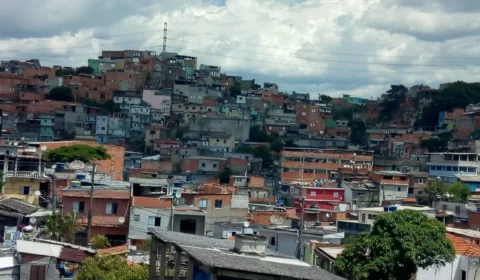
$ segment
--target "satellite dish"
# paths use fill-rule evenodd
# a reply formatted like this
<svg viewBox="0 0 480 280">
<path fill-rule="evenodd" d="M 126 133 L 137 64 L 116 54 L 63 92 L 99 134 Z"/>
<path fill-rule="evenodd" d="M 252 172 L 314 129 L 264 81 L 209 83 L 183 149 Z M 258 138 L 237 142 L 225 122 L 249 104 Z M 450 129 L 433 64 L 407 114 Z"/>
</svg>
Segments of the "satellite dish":
<svg viewBox="0 0 480 280">
<path fill-rule="evenodd" d="M 181 199 L 181 193 L 177 192 L 174 193 L 175 198 L 179 199 L 180 197 Z"/>
<path fill-rule="evenodd" d="M 14 146 L 18 146 L 18 142 L 15 141 L 13 144 Z"/>
<path fill-rule="evenodd" d="M 248 228 L 250 224 L 248 221 L 245 221 L 243 224 L 245 228 Z"/>
<path fill-rule="evenodd" d="M 470 202 L 466 204 L 465 205 L 466 209 L 470 211 L 477 211 L 477 207 L 472 203 Z"/>
<path fill-rule="evenodd" d="M 330 217 L 330 213 L 326 213 L 325 217 L 326 216 L 328 219 Z"/>
<path fill-rule="evenodd" d="M 272 224 L 278 225 L 283 224 L 284 220 L 281 216 L 276 215 L 272 215 L 271 217 L 270 215 L 270 220 Z"/>
<path fill-rule="evenodd" d="M 118 222 L 119 220 L 119 223 L 123 224 L 125 222 L 125 218 L 123 217 L 119 217 Z"/>
<path fill-rule="evenodd" d="M 70 163 L 70 168 L 73 169 L 77 170 L 85 168 L 85 163 L 79 160 L 75 160 Z"/>
<path fill-rule="evenodd" d="M 31 217 L 29 220 L 29 223 L 32 224 L 36 224 L 36 222 L 37 222 L 35 217 Z"/>
<path fill-rule="evenodd" d="M 39 191 L 35 191 L 34 194 L 36 196 L 40 196 L 41 194 L 41 192 Z"/>
<path fill-rule="evenodd" d="M 41 151 L 46 151 L 47 149 L 47 147 L 45 146 L 41 146 Z"/>
<path fill-rule="evenodd" d="M 25 139 L 25 137 L 21 137 L 21 141 L 24 141 Z"/>
</svg>

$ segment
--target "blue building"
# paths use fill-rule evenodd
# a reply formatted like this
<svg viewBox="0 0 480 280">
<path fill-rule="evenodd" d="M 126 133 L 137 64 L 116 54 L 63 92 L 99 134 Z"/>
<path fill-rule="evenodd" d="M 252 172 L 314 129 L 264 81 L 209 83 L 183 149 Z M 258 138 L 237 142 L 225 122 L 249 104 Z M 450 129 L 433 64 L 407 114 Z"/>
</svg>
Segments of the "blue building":
<svg viewBox="0 0 480 280">
<path fill-rule="evenodd" d="M 447 152 L 445 153 L 434 153 L 430 154 L 430 161 L 426 164 L 429 168 L 429 177 L 439 178 L 446 182 L 450 183 L 454 183 L 459 181 L 458 176 L 476 176 L 480 170 L 480 165 L 479 154 L 475 153 L 457 153 Z"/>
<path fill-rule="evenodd" d="M 458 179 L 458 181 L 469 186 L 470 192 L 475 193 L 476 193 L 480 192 L 480 176 L 476 175 L 473 176 L 469 175 L 457 175 Z"/>
</svg>

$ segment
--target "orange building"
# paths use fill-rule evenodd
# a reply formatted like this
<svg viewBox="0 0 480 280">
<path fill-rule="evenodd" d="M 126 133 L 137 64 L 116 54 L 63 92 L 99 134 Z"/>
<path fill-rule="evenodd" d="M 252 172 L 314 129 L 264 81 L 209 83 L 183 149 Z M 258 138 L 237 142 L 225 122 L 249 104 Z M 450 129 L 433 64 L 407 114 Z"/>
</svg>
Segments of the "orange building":
<svg viewBox="0 0 480 280">
<path fill-rule="evenodd" d="M 39 142 L 39 145 L 47 147 L 47 151 L 55 149 L 66 146 L 80 145 L 99 146 L 103 146 L 107 151 L 111 158 L 109 159 L 100 161 L 97 166 L 97 171 L 100 172 L 105 173 L 106 176 L 111 176 L 112 180 L 119 181 L 123 181 L 124 160 L 125 148 L 120 146 L 110 145 L 100 145 L 95 142 L 87 141 L 60 141 L 56 142 Z"/>
<path fill-rule="evenodd" d="M 296 181 L 311 182 L 315 180 L 321 180 L 337 178 L 340 168 L 355 168 L 360 173 L 367 173 L 373 170 L 373 152 L 367 151 L 330 150 L 287 148 L 282 151 L 282 161 L 281 163 L 282 171 L 281 175 L 282 183 L 287 184 Z"/>
</svg>

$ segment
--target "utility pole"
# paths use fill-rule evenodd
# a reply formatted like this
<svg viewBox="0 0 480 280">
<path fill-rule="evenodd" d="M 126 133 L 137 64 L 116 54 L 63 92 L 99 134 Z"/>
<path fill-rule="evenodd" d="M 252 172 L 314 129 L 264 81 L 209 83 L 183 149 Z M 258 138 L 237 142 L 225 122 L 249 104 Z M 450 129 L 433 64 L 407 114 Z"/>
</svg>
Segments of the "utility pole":
<svg viewBox="0 0 480 280">
<path fill-rule="evenodd" d="M 173 197 L 173 193 L 172 195 L 172 199 L 170 211 L 170 216 L 171 214 L 170 219 L 170 231 L 173 231 L 174 214 L 174 202 L 175 198 Z"/>
<path fill-rule="evenodd" d="M 300 260 L 302 260 L 303 254 L 302 255 L 303 245 L 302 239 L 304 224 L 304 216 L 305 200 L 305 196 L 303 196 L 303 187 L 302 185 L 302 189 L 301 208 L 301 220 L 299 232 L 298 237 L 298 241 L 296 253 L 296 258 Z"/>
<path fill-rule="evenodd" d="M 87 247 L 90 242 L 91 237 L 92 219 L 92 206 L 93 202 L 94 182 L 94 177 L 96 169 L 96 163 L 92 163 L 91 182 L 90 197 L 89 202 L 88 215 L 87 234 Z"/>
<path fill-rule="evenodd" d="M 164 22 L 164 28 L 163 32 L 164 30 L 163 39 L 163 45 L 162 52 L 166 52 L 167 36 L 167 22 Z"/>
</svg>

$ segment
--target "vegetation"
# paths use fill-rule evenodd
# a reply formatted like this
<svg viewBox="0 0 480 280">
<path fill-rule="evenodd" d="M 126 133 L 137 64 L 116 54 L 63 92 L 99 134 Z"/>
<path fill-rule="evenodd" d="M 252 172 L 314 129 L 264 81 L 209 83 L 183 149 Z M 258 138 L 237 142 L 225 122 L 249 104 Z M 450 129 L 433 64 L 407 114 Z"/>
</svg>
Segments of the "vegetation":
<svg viewBox="0 0 480 280">
<path fill-rule="evenodd" d="M 468 198 L 470 194 L 470 190 L 468 186 L 468 185 L 458 182 L 451 185 L 447 188 L 447 192 L 450 196 L 450 200 L 454 202 L 461 203 L 466 203 Z"/>
<path fill-rule="evenodd" d="M 96 160 L 101 160 L 110 159 L 110 155 L 109 155 L 104 147 L 100 146 L 93 147 L 88 145 L 74 145 L 70 146 L 67 146 L 48 151 L 44 154 L 46 159 L 52 162 L 71 162 L 75 160 L 79 160 L 84 162 L 89 163 Z"/>
<path fill-rule="evenodd" d="M 236 98 L 236 96 L 241 95 L 241 85 L 239 83 L 235 83 L 230 89 L 230 96 L 234 98 Z"/>
<path fill-rule="evenodd" d="M 110 247 L 110 244 L 106 236 L 102 235 L 98 235 L 91 238 L 91 240 L 92 248 L 96 250 L 105 248 Z"/>
<path fill-rule="evenodd" d="M 74 100 L 74 98 L 71 87 L 61 86 L 60 87 L 56 87 L 50 90 L 49 95 L 48 93 L 47 99 L 61 101 L 73 102 Z"/>
<path fill-rule="evenodd" d="M 384 101 L 380 105 L 382 108 L 379 113 L 379 121 L 391 121 L 394 115 L 400 108 L 400 106 L 405 99 L 406 98 L 406 94 L 408 90 L 404 85 L 391 85 L 391 89 L 387 91 L 389 99 Z"/>
<path fill-rule="evenodd" d="M 480 140 L 480 129 L 476 129 L 476 130 L 471 133 L 470 133 L 469 137 L 476 140 Z"/>
<path fill-rule="evenodd" d="M 65 76 L 68 75 L 74 75 L 76 74 L 75 70 L 74 70 L 70 68 L 61 68 L 63 69 L 56 70 L 56 76 L 59 77 Z"/>
<path fill-rule="evenodd" d="M 102 113 L 115 113 L 120 111 L 120 107 L 117 103 L 116 105 L 113 100 L 108 100 L 104 103 L 99 102 L 95 100 L 87 98 L 84 98 L 81 103 L 87 106 L 100 108 L 102 111 Z"/>
<path fill-rule="evenodd" d="M 438 124 L 439 113 L 443 111 L 450 111 L 455 108 L 464 108 L 468 105 L 480 102 L 480 85 L 476 84 L 471 84 L 459 81 L 450 85 L 436 96 L 428 107 L 423 111 L 420 119 L 416 122 L 416 126 L 437 126 Z"/>
<path fill-rule="evenodd" d="M 285 147 L 297 147 L 297 146 L 292 139 L 287 139 L 285 142 L 284 148 Z"/>
<path fill-rule="evenodd" d="M 231 169 L 227 168 L 225 168 L 225 170 L 218 175 L 219 180 L 221 184 L 225 184 L 229 183 L 230 177 L 233 173 Z"/>
<path fill-rule="evenodd" d="M 149 251 L 151 247 L 152 241 L 151 239 L 145 239 L 147 240 L 142 240 L 138 241 L 136 246 L 138 251 Z"/>
<path fill-rule="evenodd" d="M 272 142 L 276 140 L 276 135 L 270 135 L 264 130 L 262 130 L 260 126 L 256 125 L 250 128 L 250 141 L 255 142 Z"/>
<path fill-rule="evenodd" d="M 272 156 L 268 147 L 264 146 L 261 146 L 257 147 L 252 150 L 254 157 L 259 158 L 260 158 L 263 160 L 262 164 L 263 168 L 268 168 L 273 162 Z"/>
<path fill-rule="evenodd" d="M 335 120 L 352 120 L 353 118 L 353 114 L 361 112 L 363 107 L 362 106 L 354 105 L 349 105 L 349 106 L 338 108 L 332 108 L 332 113 L 334 121 Z"/>
<path fill-rule="evenodd" d="M 88 66 L 81 66 L 76 69 L 76 73 L 77 75 L 80 74 L 93 74 L 94 70 L 92 67 Z"/>
<path fill-rule="evenodd" d="M 148 280 L 148 267 L 140 265 L 130 265 L 120 256 L 97 256 L 93 258 L 86 258 L 81 267 L 78 270 L 75 275 L 75 280 L 98 280 L 103 279 L 130 280 Z"/>
<path fill-rule="evenodd" d="M 356 242 L 350 243 L 335 261 L 334 266 L 337 271 L 352 279 L 361 280 L 375 279 L 380 280 L 400 280 L 411 279 L 419 268 L 441 267 L 455 259 L 455 250 L 452 244 L 446 237 L 446 230 L 443 224 L 435 219 L 431 219 L 419 211 L 403 210 L 392 213 L 378 216 L 375 220 L 371 233 L 362 235 Z"/>
<path fill-rule="evenodd" d="M 350 128 L 350 132 L 349 139 L 352 144 L 357 145 L 364 145 L 367 143 L 367 139 L 366 126 L 363 120 L 356 119 L 354 120 L 350 120 L 348 123 L 348 127 Z"/>
<path fill-rule="evenodd" d="M 444 132 L 442 133 L 441 133 L 436 136 L 426 139 L 421 140 L 420 144 L 421 148 L 425 148 L 430 152 L 442 152 L 446 151 L 448 147 L 448 143 L 451 139 L 452 137 L 452 133 L 450 132 Z"/>
<path fill-rule="evenodd" d="M 320 95 L 319 96 L 318 100 L 321 101 L 322 101 L 328 104 L 329 103 L 332 101 L 332 97 L 331 97 L 327 95 L 322 95 L 324 94 Z"/>
<path fill-rule="evenodd" d="M 284 145 L 282 141 L 279 139 L 277 139 L 271 143 L 270 148 L 271 151 L 279 152 L 283 149 Z"/>
<path fill-rule="evenodd" d="M 442 180 L 436 179 L 438 180 L 434 180 L 428 181 L 427 187 L 425 188 L 425 192 L 428 196 L 428 200 L 430 204 L 439 200 L 439 198 L 445 194 L 447 189 L 444 182 Z"/>
<path fill-rule="evenodd" d="M 63 242 L 74 243 L 75 239 L 75 233 L 76 229 L 74 217 L 67 213 L 61 213 L 63 214 L 52 215 L 48 216 L 45 220 L 45 229 L 43 233 L 43 237 Z"/>
</svg>

